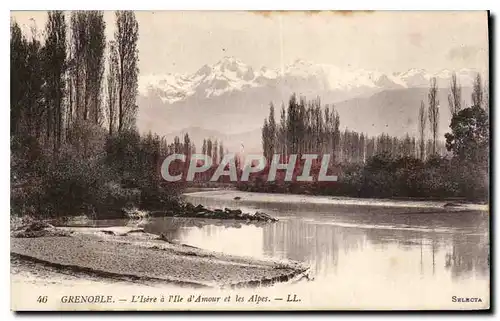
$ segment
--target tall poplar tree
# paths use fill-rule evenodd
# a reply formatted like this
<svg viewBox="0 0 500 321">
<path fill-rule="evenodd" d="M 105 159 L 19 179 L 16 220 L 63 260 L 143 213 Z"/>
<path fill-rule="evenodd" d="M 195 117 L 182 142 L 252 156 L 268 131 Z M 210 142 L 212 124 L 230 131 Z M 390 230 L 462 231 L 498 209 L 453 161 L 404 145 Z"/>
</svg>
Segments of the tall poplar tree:
<svg viewBox="0 0 500 321">
<path fill-rule="evenodd" d="M 102 11 L 88 11 L 86 14 L 86 26 L 88 42 L 86 46 L 85 60 L 86 80 L 85 78 L 86 98 L 86 108 L 87 113 L 86 117 L 94 124 L 100 124 L 102 117 L 102 110 L 101 106 L 102 100 L 102 85 L 104 73 L 105 59 L 104 54 L 106 46 L 105 31 L 105 24 Z"/>
<path fill-rule="evenodd" d="M 419 111 L 419 119 L 418 117 L 419 123 L 419 147 L 420 145 L 419 151 L 420 159 L 424 161 L 425 155 L 425 141 L 426 143 L 425 137 L 425 133 L 427 118 L 424 102 L 422 101 L 421 100 L 421 105 Z"/>
<path fill-rule="evenodd" d="M 139 29 L 137 20 L 133 11 L 116 11 L 116 24 L 115 39 L 117 46 L 119 68 L 118 79 L 118 131 L 120 132 L 133 128 L 135 124 L 137 110 L 136 99 L 138 88 L 138 52 L 137 45 L 139 33 Z"/>
<path fill-rule="evenodd" d="M 437 149 L 436 148 L 438 134 L 439 118 L 439 100 L 437 100 L 437 96 L 438 90 L 437 82 L 435 77 L 432 77 L 430 87 L 428 95 L 428 102 L 429 104 L 428 109 L 428 113 L 430 128 L 432 136 L 432 154 L 436 154 Z"/>
<path fill-rule="evenodd" d="M 45 90 L 45 98 L 47 106 L 46 118 L 47 124 L 46 133 L 48 140 L 52 140 L 53 149 L 56 153 L 62 142 L 64 109 L 65 107 L 64 101 L 65 97 L 65 75 L 67 67 L 66 38 L 66 25 L 64 13 L 61 11 L 49 11 L 45 29 L 46 39 L 43 52 L 44 62 L 44 74 L 46 83 Z"/>
</svg>

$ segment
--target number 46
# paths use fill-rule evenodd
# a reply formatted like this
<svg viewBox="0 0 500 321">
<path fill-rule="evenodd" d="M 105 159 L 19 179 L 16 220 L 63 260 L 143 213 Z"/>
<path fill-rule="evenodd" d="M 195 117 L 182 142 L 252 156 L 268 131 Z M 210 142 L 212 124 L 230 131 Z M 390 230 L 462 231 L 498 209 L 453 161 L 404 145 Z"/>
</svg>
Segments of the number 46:
<svg viewBox="0 0 500 321">
<path fill-rule="evenodd" d="M 39 296 L 37 300 L 38 303 L 47 303 L 47 296 Z"/>
</svg>

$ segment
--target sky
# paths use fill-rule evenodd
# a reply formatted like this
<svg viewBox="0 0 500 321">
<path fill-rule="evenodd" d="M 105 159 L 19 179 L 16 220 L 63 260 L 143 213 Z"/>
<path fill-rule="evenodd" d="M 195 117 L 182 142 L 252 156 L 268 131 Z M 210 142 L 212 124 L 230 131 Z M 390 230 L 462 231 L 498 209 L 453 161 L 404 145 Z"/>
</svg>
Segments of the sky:
<svg viewBox="0 0 500 321">
<path fill-rule="evenodd" d="M 207 12 L 193 11 L 140 11 L 135 13 L 139 23 L 139 66 L 141 75 L 173 73 L 193 73 L 205 64 L 212 64 L 227 56 L 233 56 L 255 68 L 266 67 L 279 69 L 299 58 L 316 63 L 332 64 L 342 68 L 378 70 L 384 72 L 399 72 L 414 68 L 422 68 L 432 73 L 444 69 L 457 70 L 463 68 L 471 68 L 483 71 L 488 70 L 488 34 L 487 13 L 483 11 L 467 12 L 434 11 L 420 12 L 416 11 L 366 12 L 345 13 L 331 12 L 308 13 L 300 12 L 272 12 L 216 11 Z M 28 31 L 35 22 L 38 30 L 42 30 L 46 20 L 46 13 L 41 11 L 11 12 L 11 16 Z M 105 11 L 107 40 L 112 39 L 114 30 L 114 12 Z"/>
</svg>

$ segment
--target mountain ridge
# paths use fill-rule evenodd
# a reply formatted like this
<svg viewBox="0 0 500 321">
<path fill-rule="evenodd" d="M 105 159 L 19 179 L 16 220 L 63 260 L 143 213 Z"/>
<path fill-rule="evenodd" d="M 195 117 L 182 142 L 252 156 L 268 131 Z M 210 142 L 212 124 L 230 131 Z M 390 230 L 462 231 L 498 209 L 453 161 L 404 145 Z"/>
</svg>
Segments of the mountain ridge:
<svg viewBox="0 0 500 321">
<path fill-rule="evenodd" d="M 428 86 L 431 78 L 436 76 L 439 87 L 448 86 L 453 71 L 444 69 L 436 73 L 429 73 L 423 69 L 413 68 L 403 72 L 385 73 L 375 70 L 353 69 L 343 69 L 331 64 L 316 64 L 309 61 L 298 59 L 281 70 L 264 67 L 256 69 L 233 57 L 226 56 L 219 61 L 212 65 L 205 64 L 192 74 L 180 74 L 148 75 L 140 77 L 139 84 L 139 93 L 144 96 L 157 95 L 165 104 L 173 104 L 194 97 L 201 99 L 220 96 L 236 91 L 242 91 L 252 88 L 279 86 L 305 92 L 309 90 L 353 92 L 348 98 L 354 97 L 361 93 L 369 93 L 388 89 L 422 87 Z M 472 85 L 476 70 L 464 68 L 456 71 L 459 82 L 464 86 L 468 87 Z"/>
<path fill-rule="evenodd" d="M 259 132 L 265 117 L 268 117 L 270 102 L 275 106 L 275 117 L 278 122 L 281 104 L 286 106 L 291 94 L 295 93 L 308 99 L 320 97 L 322 105 L 334 105 L 340 116 L 342 131 L 346 128 L 370 135 L 377 135 L 383 132 L 392 136 L 402 136 L 408 133 L 416 133 L 418 109 L 422 100 L 427 107 L 429 78 L 437 75 L 438 97 L 441 107 L 439 130 L 443 134 L 448 127 L 450 118 L 447 98 L 452 70 L 443 70 L 437 74 L 426 73 L 423 69 L 414 68 L 400 73 L 385 74 L 375 71 L 358 71 L 351 73 L 334 66 L 317 64 L 302 60 L 298 60 L 279 71 L 263 67 L 259 69 L 255 69 L 234 58 L 228 57 L 212 65 L 204 65 L 192 74 L 147 77 L 142 79 L 141 93 L 138 97 L 138 127 L 140 131 L 151 131 L 162 135 L 179 132 L 186 128 L 198 127 L 208 131 L 213 130 L 228 136 L 222 139 L 239 151 L 238 146 L 242 143 L 253 150 L 260 147 L 261 134 Z M 470 88 L 476 73 L 471 69 L 461 69 L 456 72 L 461 84 L 465 106 L 470 103 Z M 231 138 L 239 133 L 248 133 L 247 137 L 235 139 Z"/>
<path fill-rule="evenodd" d="M 412 88 L 408 89 L 397 89 L 382 91 L 367 97 L 358 97 L 343 101 L 334 105 L 335 109 L 340 115 L 340 130 L 354 130 L 369 136 L 375 136 L 383 133 L 402 138 L 407 134 L 417 137 L 418 133 L 417 115 L 422 99 L 427 109 L 427 88 Z M 213 140 L 223 141 L 225 147 L 231 152 L 240 152 L 242 144 L 246 153 L 258 153 L 262 152 L 261 141 L 261 130 L 264 117 L 268 117 L 268 108 L 267 113 L 262 115 L 262 118 L 253 130 L 234 133 L 224 133 L 215 129 L 208 129 L 198 126 L 190 126 L 174 131 L 169 132 L 164 136 L 170 143 L 176 135 L 182 139 L 184 134 L 188 133 L 191 139 L 196 145 L 197 151 L 201 151 L 203 139 L 209 138 Z M 439 140 L 443 140 L 444 134 L 449 131 L 449 125 L 451 117 L 447 100 L 447 91 L 440 91 L 437 98 L 440 104 L 440 113 L 438 131 Z M 465 86 L 462 90 L 462 97 L 469 97 L 473 89 Z M 426 136 L 430 138 L 430 131 L 427 123 Z M 275 109 L 275 119 L 279 118 L 279 110 Z M 372 112 L 370 117 L 366 117 L 367 109 Z"/>
</svg>

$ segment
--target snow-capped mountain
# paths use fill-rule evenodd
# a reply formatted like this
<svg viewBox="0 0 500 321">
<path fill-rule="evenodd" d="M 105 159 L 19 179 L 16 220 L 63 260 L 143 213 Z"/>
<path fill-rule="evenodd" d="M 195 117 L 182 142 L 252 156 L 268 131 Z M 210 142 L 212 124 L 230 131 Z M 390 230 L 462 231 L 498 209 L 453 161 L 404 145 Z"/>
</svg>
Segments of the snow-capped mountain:
<svg viewBox="0 0 500 321">
<path fill-rule="evenodd" d="M 277 78 L 277 72 L 263 68 L 255 72 L 253 68 L 232 57 L 226 57 L 212 66 L 205 65 L 193 74 L 189 75 L 181 74 L 174 74 L 146 76 L 140 79 L 139 88 L 139 92 L 144 95 L 157 94 L 163 102 L 170 103 L 174 103 L 192 96 L 207 98 L 218 96 L 235 91 L 241 91 L 253 87 L 259 87 L 269 85 L 270 81 Z"/>
<path fill-rule="evenodd" d="M 439 72 L 434 74 L 428 73 L 422 69 L 410 69 L 410 70 L 394 75 L 404 83 L 406 88 L 428 87 L 430 82 L 431 78 L 435 77 L 439 88 L 445 88 L 449 87 L 450 81 L 453 74 L 455 72 L 458 80 L 463 87 L 471 87 L 475 78 L 477 71 L 470 69 L 462 69 L 454 71 L 449 70 L 445 69 Z"/>
<path fill-rule="evenodd" d="M 436 77 L 438 86 L 438 97 L 442 106 L 440 113 L 441 117 L 440 132 L 444 133 L 449 124 L 447 101 L 450 81 L 453 71 L 445 70 L 434 74 L 421 69 L 413 69 L 396 73 L 386 73 L 375 70 L 352 69 L 326 64 L 317 64 L 302 60 L 297 60 L 290 64 L 277 69 L 263 67 L 254 68 L 233 57 L 227 57 L 212 65 L 204 65 L 192 74 L 176 74 L 144 76 L 140 78 L 140 94 L 138 98 L 138 126 L 140 130 L 156 132 L 163 135 L 189 128 L 197 127 L 230 135 L 238 133 L 247 133 L 234 142 L 226 141 L 228 145 L 260 146 L 260 131 L 264 118 L 269 115 L 269 103 L 275 104 L 275 118 L 279 119 L 281 104 L 287 102 L 293 92 L 310 99 L 320 97 L 323 105 L 333 103 L 340 116 L 342 128 L 348 128 L 372 135 L 383 132 L 393 135 L 401 135 L 416 132 L 418 109 L 422 100 L 426 104 L 429 84 L 432 77 Z M 470 88 L 476 75 L 475 70 L 464 69 L 455 71 L 463 89 L 462 98 L 466 104 L 470 103 Z"/>
<path fill-rule="evenodd" d="M 221 96 L 254 88 L 280 88 L 286 91 L 295 91 L 306 94 L 313 94 L 317 92 L 342 92 L 338 96 L 339 100 L 343 100 L 388 89 L 427 87 L 432 77 L 436 77 L 439 88 L 448 87 L 453 71 L 445 70 L 435 74 L 429 73 L 422 69 L 411 69 L 404 72 L 388 74 L 375 70 L 370 70 L 341 68 L 335 65 L 317 64 L 299 59 L 280 70 L 271 69 L 265 67 L 255 70 L 250 66 L 233 57 L 224 57 L 222 60 L 212 65 L 205 65 L 192 74 L 147 75 L 140 78 L 139 89 L 141 95 L 148 96 L 152 95 L 160 98 L 164 103 L 173 104 L 187 99 L 191 97 L 202 99 Z M 465 87 L 471 86 L 476 72 L 470 69 L 461 69 L 456 72 L 461 85 Z"/>
</svg>

